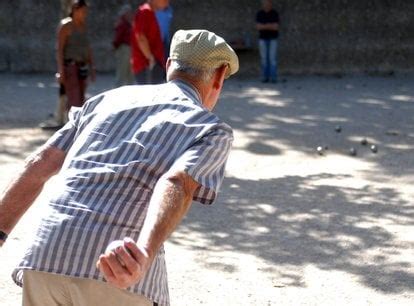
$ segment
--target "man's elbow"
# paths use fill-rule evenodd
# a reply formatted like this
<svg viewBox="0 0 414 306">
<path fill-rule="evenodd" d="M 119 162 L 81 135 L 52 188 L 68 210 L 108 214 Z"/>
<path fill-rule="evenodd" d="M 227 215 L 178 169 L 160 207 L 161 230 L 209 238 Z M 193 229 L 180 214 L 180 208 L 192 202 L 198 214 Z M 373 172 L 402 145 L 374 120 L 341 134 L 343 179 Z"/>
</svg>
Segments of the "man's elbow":
<svg viewBox="0 0 414 306">
<path fill-rule="evenodd" d="M 193 198 L 195 192 L 199 186 L 199 183 L 194 180 L 190 175 L 183 171 L 179 171 L 181 172 L 170 173 L 172 174 L 167 173 L 164 177 L 167 181 L 175 186 L 175 187 L 180 189 L 183 194 L 184 199 L 189 202 L 191 202 Z"/>
<path fill-rule="evenodd" d="M 63 163 L 64 159 L 65 153 L 59 149 L 52 147 L 50 147 L 44 150 L 37 151 L 30 155 L 25 161 L 25 175 L 31 176 L 35 180 L 42 183 L 46 182 L 49 178 L 57 173 L 60 169 Z"/>
</svg>

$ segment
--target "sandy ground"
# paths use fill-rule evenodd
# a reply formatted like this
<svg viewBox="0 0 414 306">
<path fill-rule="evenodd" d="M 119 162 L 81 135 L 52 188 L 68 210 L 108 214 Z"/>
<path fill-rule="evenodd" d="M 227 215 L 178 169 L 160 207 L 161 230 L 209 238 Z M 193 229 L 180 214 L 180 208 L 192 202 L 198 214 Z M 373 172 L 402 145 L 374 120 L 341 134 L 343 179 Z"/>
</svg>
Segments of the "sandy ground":
<svg viewBox="0 0 414 306">
<path fill-rule="evenodd" d="M 275 85 L 263 85 L 254 81 L 229 81 L 226 85 L 221 103 L 217 109 L 220 116 L 234 128 L 235 140 L 221 194 L 217 203 L 209 208 L 196 203 L 183 223 L 166 244 L 172 305 L 414 305 L 414 206 L 413 202 L 414 164 L 414 75 L 398 75 L 390 77 L 354 77 L 336 78 L 314 77 L 287 77 L 285 82 Z M 17 170 L 25 157 L 52 134 L 37 128 L 37 124 L 53 111 L 58 89 L 51 75 L 23 75 L 1 74 L 0 82 L 0 189 Z M 47 190 L 54 187 L 52 181 L 38 200 L 20 222 L 6 244 L 0 251 L 0 306 L 20 305 L 21 289 L 14 285 L 9 275 L 22 254 L 42 211 Z M 112 87 L 112 76 L 102 74 L 90 89 L 90 95 Z M 360 144 L 362 137 L 378 147 L 378 153 L 372 153 L 368 147 Z M 316 146 L 328 146 L 323 155 L 317 155 Z M 347 153 L 352 146 L 357 150 L 357 157 Z M 342 127 L 341 133 L 334 132 L 336 124 Z"/>
</svg>

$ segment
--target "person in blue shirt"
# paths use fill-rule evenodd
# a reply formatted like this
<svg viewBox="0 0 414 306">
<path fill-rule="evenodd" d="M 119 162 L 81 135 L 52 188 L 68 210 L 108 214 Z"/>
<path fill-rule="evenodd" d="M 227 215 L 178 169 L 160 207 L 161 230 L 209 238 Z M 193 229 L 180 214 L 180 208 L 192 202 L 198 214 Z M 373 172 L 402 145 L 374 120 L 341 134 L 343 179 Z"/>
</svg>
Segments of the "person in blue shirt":
<svg viewBox="0 0 414 306">
<path fill-rule="evenodd" d="M 171 6 L 170 5 L 164 9 L 156 11 L 156 17 L 160 28 L 162 41 L 164 46 L 164 51 L 167 59 L 169 53 L 170 43 L 171 38 L 170 33 L 170 28 L 173 16 L 173 10 Z"/>
</svg>

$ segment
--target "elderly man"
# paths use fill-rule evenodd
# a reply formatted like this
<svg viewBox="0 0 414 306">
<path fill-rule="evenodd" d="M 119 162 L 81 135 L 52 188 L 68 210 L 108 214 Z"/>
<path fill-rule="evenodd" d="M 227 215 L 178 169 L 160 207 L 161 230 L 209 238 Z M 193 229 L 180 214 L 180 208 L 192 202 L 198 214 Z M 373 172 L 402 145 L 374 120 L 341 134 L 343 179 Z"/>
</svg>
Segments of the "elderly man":
<svg viewBox="0 0 414 306">
<path fill-rule="evenodd" d="M 169 305 L 168 289 L 163 244 L 185 215 L 193 200 L 210 205 L 215 199 L 223 177 L 225 165 L 232 141 L 232 130 L 212 112 L 222 89 L 224 79 L 238 71 L 238 58 L 232 49 L 221 37 L 204 30 L 181 30 L 174 35 L 167 65 L 167 83 L 162 85 L 128 86 L 105 92 L 91 99 L 82 107 L 72 111 L 69 122 L 52 136 L 35 154 L 28 158 L 24 168 L 11 183 L 0 198 L 0 245 L 2 245 L 20 218 L 36 198 L 49 177 L 57 173 L 56 184 L 48 202 L 50 209 L 46 210 L 33 243 L 14 272 L 13 277 L 16 283 L 23 286 L 23 305 Z"/>
</svg>

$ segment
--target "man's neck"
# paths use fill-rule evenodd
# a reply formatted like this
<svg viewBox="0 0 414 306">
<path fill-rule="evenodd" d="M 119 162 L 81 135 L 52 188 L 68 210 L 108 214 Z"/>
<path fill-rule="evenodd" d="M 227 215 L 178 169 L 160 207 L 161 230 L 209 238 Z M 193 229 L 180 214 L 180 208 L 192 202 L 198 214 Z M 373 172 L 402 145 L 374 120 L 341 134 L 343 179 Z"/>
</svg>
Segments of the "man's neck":
<svg viewBox="0 0 414 306">
<path fill-rule="evenodd" d="M 157 9 L 157 8 L 154 3 L 153 1 L 147 1 L 147 2 L 151 9 L 155 12 Z"/>
<path fill-rule="evenodd" d="M 184 75 L 178 75 L 180 76 L 175 76 L 170 79 L 169 81 L 179 81 L 183 82 L 193 88 L 194 90 L 197 94 L 199 98 L 201 103 L 204 104 L 204 101 L 206 97 L 206 92 L 204 87 L 206 87 L 201 84 L 201 82 L 197 82 L 189 78 Z"/>
</svg>

